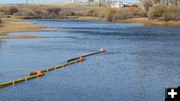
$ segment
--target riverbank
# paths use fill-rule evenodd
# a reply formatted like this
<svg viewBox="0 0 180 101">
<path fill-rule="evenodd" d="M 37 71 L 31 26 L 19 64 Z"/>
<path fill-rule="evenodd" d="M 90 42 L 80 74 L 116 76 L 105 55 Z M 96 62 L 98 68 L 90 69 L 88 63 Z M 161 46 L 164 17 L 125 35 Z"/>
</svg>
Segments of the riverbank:
<svg viewBox="0 0 180 101">
<path fill-rule="evenodd" d="M 134 23 L 141 23 L 145 25 L 152 26 L 180 26 L 180 21 L 164 21 L 154 20 L 150 20 L 147 18 L 130 18 L 132 19 L 119 20 L 114 22 L 119 22 Z M 83 20 L 98 21 L 105 21 L 105 19 L 104 18 L 94 17 L 78 17 L 79 20 Z"/>
<path fill-rule="evenodd" d="M 164 21 L 154 20 L 150 20 L 147 18 L 131 18 L 133 19 L 120 20 L 117 22 L 123 22 L 136 23 L 143 23 L 144 25 L 157 26 L 180 26 L 180 21 Z"/>
<path fill-rule="evenodd" d="M 3 24 L 0 25 L 0 39 L 18 38 L 38 38 L 41 36 L 31 35 L 11 35 L 7 33 L 14 32 L 46 32 L 49 30 L 40 30 L 40 28 L 47 28 L 48 26 L 37 25 L 35 24 L 23 22 L 22 23 L 23 19 L 18 19 L 14 17 L 10 18 L 2 18 Z M 147 18 L 131 18 L 133 19 L 119 20 L 115 22 L 120 22 L 137 23 L 141 23 L 145 25 L 154 26 L 180 26 L 180 21 L 171 21 L 165 22 L 167 21 L 150 20 Z M 74 19 L 83 20 L 100 21 L 105 21 L 105 19 L 103 18 L 98 17 L 82 16 L 68 17 L 68 16 L 64 19 Z M 66 32 L 68 31 L 58 30 L 51 30 L 51 32 Z"/>
<path fill-rule="evenodd" d="M 0 29 L 0 38 L 35 38 L 39 36 L 35 36 L 29 35 L 31 36 L 27 35 L 10 35 L 7 33 L 14 32 L 22 32 L 31 31 L 38 30 L 40 28 L 47 28 L 47 26 L 38 25 L 30 23 L 22 22 L 24 20 L 20 19 L 18 19 L 13 17 L 11 18 L 2 18 L 3 23 L 1 24 Z"/>
<path fill-rule="evenodd" d="M 180 26 L 180 21 L 161 21 L 157 19 L 165 20 L 164 17 L 154 17 L 155 19 L 151 20 L 147 18 L 143 18 L 143 17 L 147 17 L 148 12 L 146 12 L 143 8 L 139 7 L 131 8 L 133 7 L 119 8 L 112 8 L 108 5 L 104 4 L 100 8 L 98 3 L 84 2 L 76 2 L 72 3 L 66 2 L 58 2 L 54 3 L 36 3 L 25 5 L 24 4 L 18 5 L 0 5 L 0 12 L 1 16 L 17 16 L 20 18 L 17 20 L 24 19 L 72 19 L 85 20 L 115 22 L 122 22 L 139 23 L 143 23 L 144 25 L 159 26 Z M 33 28 L 41 28 L 41 26 L 26 24 L 29 30 L 29 26 Z M 14 31 L 15 29 L 17 33 L 18 32 L 22 30 L 21 26 L 19 27 L 18 28 L 19 24 L 18 24 L 17 28 L 11 29 Z M 1 33 L 8 33 L 8 31 L 0 29 L 1 30 L 0 34 Z M 25 27 L 24 24 L 26 23 L 23 23 L 23 27 Z M 10 28 L 7 29 L 11 32 Z M 10 24 L 10 25 L 13 24 L 9 21 Z M 176 20 L 174 19 L 168 19 L 171 20 Z M 121 19 L 125 19 L 126 20 L 121 20 Z M 175 8 L 177 8 L 176 5 Z"/>
<path fill-rule="evenodd" d="M 106 21 L 102 18 L 98 17 L 93 17 L 85 16 L 87 17 L 82 16 L 78 17 L 79 20 L 83 20 L 96 21 Z"/>
</svg>

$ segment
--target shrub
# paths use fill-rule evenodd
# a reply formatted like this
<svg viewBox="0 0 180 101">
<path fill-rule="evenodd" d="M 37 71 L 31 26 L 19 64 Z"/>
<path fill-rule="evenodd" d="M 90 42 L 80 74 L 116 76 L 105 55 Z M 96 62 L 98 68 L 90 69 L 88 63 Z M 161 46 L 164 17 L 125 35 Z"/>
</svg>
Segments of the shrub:
<svg viewBox="0 0 180 101">
<path fill-rule="evenodd" d="M 168 16 L 171 16 L 171 20 L 177 21 L 178 19 L 179 21 L 180 11 L 180 7 L 175 5 L 169 5 L 168 8 L 168 12 L 170 15 Z M 166 13 L 166 12 L 165 11 L 165 13 Z"/>
<path fill-rule="evenodd" d="M 42 17 L 44 13 L 43 10 L 37 9 L 32 9 L 33 12 L 29 14 L 31 14 L 36 18 L 41 18 Z"/>
<path fill-rule="evenodd" d="M 116 20 L 121 20 L 133 18 L 142 17 L 147 17 L 147 14 L 145 10 L 141 8 L 121 8 L 123 9 L 119 9 L 114 15 L 113 19 Z"/>
<path fill-rule="evenodd" d="M 2 7 L 0 10 L 0 12 L 4 13 L 6 15 L 12 15 L 19 12 L 19 9 L 14 6 L 4 6 L 6 7 Z"/>
<path fill-rule="evenodd" d="M 2 20 L 0 18 L 0 24 L 2 24 Z"/>
<path fill-rule="evenodd" d="M 154 19 L 155 18 L 162 17 L 164 15 L 164 11 L 165 13 L 168 9 L 168 8 L 166 4 L 156 4 L 149 10 L 148 15 L 148 17 Z"/>
<path fill-rule="evenodd" d="M 29 17 L 34 18 L 36 17 L 36 14 L 32 9 L 28 8 L 23 8 L 25 9 L 21 9 L 17 14 L 16 12 L 16 15 L 21 16 Z"/>
<path fill-rule="evenodd" d="M 180 21 L 180 15 L 178 15 L 175 20 L 178 21 Z"/>
<path fill-rule="evenodd" d="M 0 9 L 0 12 L 5 13 L 3 14 L 8 15 L 9 13 L 8 9 L 9 11 L 9 7 L 4 7 Z"/>
<path fill-rule="evenodd" d="M 132 18 L 137 17 L 147 17 L 147 14 L 145 10 L 141 8 L 136 8 L 132 7 L 134 8 L 130 7 L 132 8 L 119 8 L 121 9 L 113 8 L 101 8 L 89 10 L 86 12 L 87 17 L 88 16 L 93 16 L 98 17 L 105 18 L 106 21 L 114 21 L 119 20 Z"/>
<path fill-rule="evenodd" d="M 102 9 L 104 8 L 96 8 L 98 9 L 94 9 L 86 11 L 85 15 L 86 14 L 88 16 L 93 16 L 100 17 L 104 17 L 106 12 L 104 11 L 107 11 L 107 8 Z"/>
<path fill-rule="evenodd" d="M 132 12 L 133 16 L 136 17 L 147 17 L 147 13 L 144 9 L 140 8 L 126 8 L 127 10 L 127 12 Z"/>
<path fill-rule="evenodd" d="M 122 9 L 118 10 L 118 12 L 114 15 L 113 19 L 116 20 L 121 20 L 131 18 L 133 17 L 133 13 L 126 10 L 129 10 L 127 9 Z"/>
<path fill-rule="evenodd" d="M 1 19 L 4 15 L 4 13 L 0 12 L 0 24 L 2 24 L 2 19 Z"/>
<path fill-rule="evenodd" d="M 160 20 L 167 21 L 172 21 L 170 20 L 175 21 L 180 20 L 180 7 L 175 5 L 170 5 L 168 6 L 164 4 L 157 4 L 153 6 L 148 13 L 148 17 L 152 19 L 156 18 Z"/>
<path fill-rule="evenodd" d="M 61 10 L 60 8 L 49 8 L 48 10 L 47 8 L 48 14 L 51 14 L 58 15 Z"/>
<path fill-rule="evenodd" d="M 12 15 L 19 12 L 18 8 L 14 7 L 10 7 L 8 11 L 8 14 Z"/>
<path fill-rule="evenodd" d="M 165 12 L 167 13 L 164 13 L 162 17 L 159 17 L 159 20 L 165 21 L 169 21 L 174 20 L 175 22 L 176 15 L 170 12 Z"/>
<path fill-rule="evenodd" d="M 0 17 L 3 17 L 5 14 L 4 13 L 0 11 Z"/>
<path fill-rule="evenodd" d="M 88 10 L 86 13 L 86 15 L 90 16 L 94 16 L 95 12 L 95 9 L 91 9 L 93 10 Z"/>
<path fill-rule="evenodd" d="M 105 20 L 108 21 L 113 21 L 113 18 L 114 14 L 118 13 L 117 12 L 117 9 L 113 8 L 109 8 L 106 13 L 105 16 Z"/>
<path fill-rule="evenodd" d="M 20 12 L 13 14 L 19 16 L 24 16 L 24 18 L 42 18 L 42 17 L 45 13 L 45 11 L 40 9 L 30 8 L 23 8 L 18 11 Z"/>
</svg>

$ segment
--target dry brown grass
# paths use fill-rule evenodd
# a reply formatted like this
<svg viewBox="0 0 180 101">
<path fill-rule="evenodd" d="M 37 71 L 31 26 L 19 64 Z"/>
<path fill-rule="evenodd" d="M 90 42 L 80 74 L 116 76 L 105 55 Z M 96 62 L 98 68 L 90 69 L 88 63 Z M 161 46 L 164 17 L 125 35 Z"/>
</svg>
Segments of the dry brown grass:
<svg viewBox="0 0 180 101">
<path fill-rule="evenodd" d="M 134 18 L 132 19 L 128 19 L 122 20 L 118 20 L 118 22 L 128 22 L 139 23 L 143 23 L 148 21 L 148 19 L 146 18 Z"/>
<path fill-rule="evenodd" d="M 89 2 L 51 2 L 47 3 L 41 3 L 31 4 L 34 5 L 40 5 L 45 6 L 43 5 L 48 6 L 59 7 L 66 8 L 70 8 L 75 9 L 84 8 L 88 9 L 87 8 L 91 9 L 95 7 L 95 8 L 98 7 L 99 7 L 99 3 Z"/>
<path fill-rule="evenodd" d="M 104 19 L 99 17 L 95 17 L 85 16 L 87 17 L 84 16 L 82 17 L 78 17 L 78 19 L 82 20 L 86 20 L 99 21 L 104 21 Z"/>
<path fill-rule="evenodd" d="M 180 26 L 180 21 L 164 21 L 154 20 L 150 20 L 147 18 L 133 18 L 133 19 L 119 20 L 119 22 L 129 22 L 138 23 L 142 23 L 146 25 L 150 25 L 159 26 Z"/>
<path fill-rule="evenodd" d="M 147 16 L 146 15 L 145 11 L 141 8 L 121 8 L 117 9 L 119 8 L 102 7 L 101 8 L 93 9 L 86 11 L 85 15 L 86 14 L 88 16 L 99 17 L 104 18 L 104 21 L 116 22 L 118 20 L 127 19 L 141 17 Z"/>
<path fill-rule="evenodd" d="M 36 25 L 31 23 L 20 22 L 23 21 L 21 19 L 11 18 L 2 18 L 3 22 L 3 23 L 0 28 L 0 35 L 2 35 L 6 33 L 13 32 L 22 32 L 34 29 L 41 28 L 47 28 L 47 26 Z"/>
</svg>

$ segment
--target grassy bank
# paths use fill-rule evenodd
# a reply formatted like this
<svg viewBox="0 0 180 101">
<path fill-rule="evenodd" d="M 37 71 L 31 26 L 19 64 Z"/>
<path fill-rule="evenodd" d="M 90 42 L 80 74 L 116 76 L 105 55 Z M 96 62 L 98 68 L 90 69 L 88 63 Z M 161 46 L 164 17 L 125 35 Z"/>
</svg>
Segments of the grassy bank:
<svg viewBox="0 0 180 101">
<path fill-rule="evenodd" d="M 166 21 L 152 20 L 154 19 L 150 20 L 147 18 L 131 18 L 133 19 L 120 20 L 117 22 L 124 22 L 137 23 L 142 23 L 146 25 L 159 26 L 180 26 L 180 21 Z"/>
<path fill-rule="evenodd" d="M 163 21 L 155 20 L 151 19 L 151 20 L 147 18 L 132 18 L 130 19 L 118 20 L 114 22 L 120 22 L 135 23 L 141 23 L 145 25 L 154 26 L 180 26 L 180 21 Z M 79 20 L 83 20 L 98 21 L 105 21 L 105 19 L 104 18 L 94 17 L 90 17 L 86 16 L 88 17 L 78 17 Z"/>
<path fill-rule="evenodd" d="M 143 8 L 139 7 L 131 8 L 133 7 L 121 8 L 111 8 L 109 5 L 105 4 L 100 7 L 98 3 L 82 2 L 69 3 L 67 2 L 59 2 L 55 3 L 39 3 L 24 5 L 26 4 L 6 5 L 0 5 L 0 38 L 27 38 L 28 36 L 29 35 L 11 36 L 7 36 L 9 32 L 23 32 L 27 31 L 31 32 L 36 31 L 41 31 L 43 30 L 38 30 L 38 28 L 45 28 L 48 26 L 42 26 L 29 23 L 22 22 L 22 19 L 71 19 L 88 20 L 99 21 L 118 22 L 142 23 L 145 25 L 160 26 L 180 26 L 180 19 L 179 21 L 180 15 L 179 17 L 180 11 L 179 13 L 180 8 L 176 6 L 171 6 L 165 7 L 161 4 L 153 6 L 149 12 L 145 11 Z M 65 32 L 58 30 L 54 30 L 54 32 Z M 29 38 L 34 38 L 39 36 L 29 36 Z M 161 11 L 163 7 L 164 8 L 168 9 L 166 10 Z M 171 14 L 170 11 L 174 11 Z M 148 19 L 148 18 L 148 17 L 152 19 Z M 169 12 L 164 12 L 167 11 Z M 49 30 L 45 31 L 46 32 Z"/>
<path fill-rule="evenodd" d="M 7 36 L 9 35 L 6 33 L 14 32 L 23 32 L 35 30 L 41 28 L 47 28 L 47 26 L 35 25 L 36 24 L 21 22 L 24 20 L 14 18 L 14 17 L 10 18 L 2 18 L 2 23 L 0 27 L 0 38 L 5 38 L 5 36 L 11 38 L 9 37 L 15 38 L 28 38 L 28 36 L 28 35 L 24 35 L 10 36 L 11 35 Z M 30 35 L 29 37 L 31 38 L 38 37 L 36 36 L 32 36 Z"/>
<path fill-rule="evenodd" d="M 99 17 L 95 17 L 87 16 L 79 16 L 78 19 L 80 20 L 84 20 L 97 21 L 104 21 L 104 19 Z"/>
</svg>

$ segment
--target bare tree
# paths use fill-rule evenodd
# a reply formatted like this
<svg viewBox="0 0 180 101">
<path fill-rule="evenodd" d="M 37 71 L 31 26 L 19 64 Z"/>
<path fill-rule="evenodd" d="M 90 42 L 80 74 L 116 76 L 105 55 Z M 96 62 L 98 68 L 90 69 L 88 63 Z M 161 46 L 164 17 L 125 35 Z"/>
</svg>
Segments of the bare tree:
<svg viewBox="0 0 180 101">
<path fill-rule="evenodd" d="M 152 0 L 140 0 L 140 1 L 143 5 L 146 11 L 148 11 L 151 6 L 152 8 L 153 2 Z"/>
<path fill-rule="evenodd" d="M 167 5 L 171 4 L 176 5 L 178 5 L 178 2 L 180 2 L 180 0 L 139 0 L 143 5 L 147 12 L 151 6 L 152 7 L 154 4 L 161 3 L 166 3 Z"/>
<path fill-rule="evenodd" d="M 161 0 L 162 3 L 166 3 L 167 5 L 171 4 L 176 5 L 178 5 L 178 1 L 180 0 Z"/>
<path fill-rule="evenodd" d="M 174 5 L 178 5 L 178 0 L 174 0 Z"/>
<path fill-rule="evenodd" d="M 154 4 L 159 3 L 160 3 L 160 0 L 153 0 L 153 2 Z"/>
</svg>

